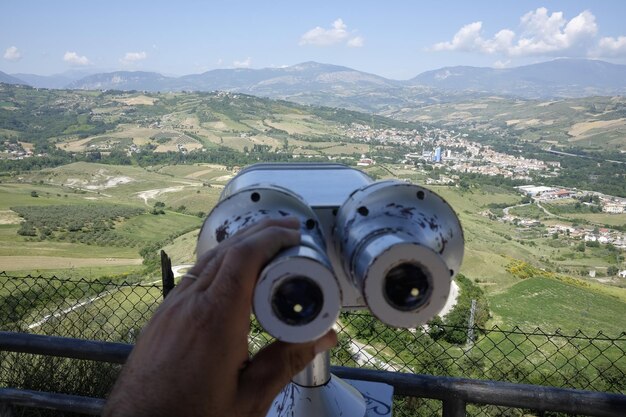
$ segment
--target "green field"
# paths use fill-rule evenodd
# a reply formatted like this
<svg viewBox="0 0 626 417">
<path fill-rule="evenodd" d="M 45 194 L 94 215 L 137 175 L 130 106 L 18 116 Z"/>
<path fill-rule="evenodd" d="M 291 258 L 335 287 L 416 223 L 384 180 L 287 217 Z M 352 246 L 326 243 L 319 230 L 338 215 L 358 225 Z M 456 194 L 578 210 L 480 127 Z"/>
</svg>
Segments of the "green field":
<svg viewBox="0 0 626 417">
<path fill-rule="evenodd" d="M 549 216 L 535 204 L 524 205 L 526 206 L 515 207 L 508 211 L 512 215 L 513 215 L 525 218 L 537 219 L 540 220 L 549 218 Z"/>
<path fill-rule="evenodd" d="M 543 278 L 530 278 L 519 282 L 512 286 L 504 293 L 492 296 L 490 306 L 495 316 L 495 320 L 506 327 L 517 326 L 526 330 L 531 330 L 537 327 L 544 329 L 552 329 L 559 328 L 569 334 L 579 329 L 585 329 L 588 333 L 600 330 L 608 334 L 617 335 L 625 330 L 623 318 L 626 318 L 626 301 L 613 297 L 551 279 Z"/>
<path fill-rule="evenodd" d="M 268 156 L 280 157 L 282 153 L 357 158 L 362 154 L 395 152 L 394 145 L 358 142 L 345 135 L 351 123 L 367 124 L 375 129 L 406 128 L 421 130 L 424 126 L 338 109 L 313 107 L 241 95 L 211 93 L 201 94 L 170 93 L 164 94 L 81 92 L 46 90 L 9 89 L 0 91 L 0 101 L 12 104 L 11 117 L 24 122 L 24 130 L 10 133 L 35 144 L 49 143 L 68 151 L 83 152 L 91 145 L 119 147 L 116 158 L 124 162 L 115 163 L 104 151 L 91 162 L 74 162 L 50 168 L 6 172 L 0 183 L 0 269 L 30 273 L 47 269 L 55 273 L 96 270 L 104 273 L 140 269 L 142 248 L 158 244 L 171 253 L 175 264 L 192 262 L 195 245 L 194 232 L 218 200 L 224 185 L 235 175 L 236 167 Z M 510 214 L 539 219 L 544 225 L 531 228 L 501 222 L 487 216 L 491 210 L 499 214 L 504 205 L 519 205 L 523 198 L 508 186 L 478 185 L 467 188 L 431 186 L 454 207 L 462 223 L 466 240 L 465 257 L 461 272 L 481 286 L 489 298 L 506 297 L 520 285 L 519 279 L 506 271 L 511 260 L 522 260 L 538 268 L 584 279 L 592 286 L 604 286 L 608 291 L 583 290 L 608 297 L 603 301 L 610 304 L 621 299 L 626 282 L 601 276 L 611 266 L 623 266 L 621 258 L 602 247 L 577 249 L 578 241 L 563 236 L 553 239 L 544 233 L 549 222 L 588 221 L 600 225 L 626 225 L 626 216 L 613 216 L 603 213 L 559 211 L 550 217 L 535 204 L 511 209 Z M 399 118 L 458 124 L 464 129 L 490 134 L 497 130 L 525 141 L 542 144 L 552 141 L 560 145 L 597 143 L 611 149 L 623 149 L 623 138 L 610 134 L 621 129 L 618 111 L 623 99 L 593 98 L 539 102 L 483 97 L 471 103 L 446 103 L 405 110 Z M 48 235 L 44 224 L 31 236 L 18 235 L 23 220 L 10 208 L 29 206 L 76 206 L 87 212 L 91 205 L 123 205 L 146 210 L 141 214 L 118 220 L 104 231 L 89 222 L 79 231 L 67 232 L 58 227 Z M 423 184 L 430 173 L 412 167 L 384 163 L 381 156 L 377 165 L 364 169 L 375 178 L 400 178 Z M 181 144 L 204 144 L 206 155 L 227 155 L 225 162 L 187 163 L 173 143 L 180 138 Z M 63 116 L 40 121 L 50 126 L 44 133 L 28 128 L 33 108 L 57 101 L 64 111 Z M 494 323 L 509 323 L 505 313 L 494 308 Z M 157 203 L 163 206 L 163 215 L 149 214 Z M 95 119 L 73 109 L 77 107 L 89 108 Z M 598 270 L 598 280 L 585 276 L 590 269 Z M 589 330 L 601 325 L 597 323 L 581 321 Z M 169 150 L 173 153 L 164 159 L 154 155 Z M 138 154 L 130 155 L 130 144 L 138 148 Z M 235 153 L 231 150 L 247 151 L 247 155 Z M 560 327 L 556 316 L 553 327 Z M 471 118 L 472 126 L 463 125 Z"/>
<path fill-rule="evenodd" d="M 175 265 L 194 262 L 195 231 L 168 242 L 169 237 L 199 227 L 203 221 L 198 212 L 208 213 L 217 201 L 223 185 L 234 174 L 222 166 L 206 164 L 164 165 L 145 168 L 91 164 L 82 162 L 22 175 L 20 182 L 4 180 L 0 185 L 0 219 L 7 223 L 0 225 L 0 269 L 35 273 L 47 269 L 60 275 L 68 262 L 76 262 L 71 271 L 88 271 L 92 268 L 111 273 L 125 269 L 134 271 L 138 268 L 139 250 L 143 244 L 163 241 L 167 252 L 171 254 Z M 543 269 L 576 272 L 588 267 L 607 268 L 610 264 L 610 254 L 602 248 L 589 248 L 582 254 L 571 243 L 542 236 L 541 228 L 520 228 L 512 224 L 495 221 L 480 214 L 492 205 L 516 205 L 522 200 L 519 194 L 504 187 L 488 186 L 466 190 L 444 186 L 431 186 L 433 190 L 446 199 L 459 215 L 464 229 L 466 244 L 465 258 L 461 272 L 480 285 L 491 300 L 509 296 L 520 286 L 520 280 L 505 270 L 512 259 L 519 259 Z M 17 235 L 20 219 L 9 207 L 34 205 L 47 206 L 70 204 L 86 208 L 95 203 L 104 204 L 126 204 L 146 210 L 145 214 L 129 218 L 117 224 L 112 232 L 131 246 L 101 246 L 30 238 Z M 419 173 L 392 165 L 378 165 L 365 170 L 381 178 L 401 177 L 420 182 L 424 179 Z M 623 303 L 607 295 L 616 290 L 619 299 L 623 289 L 608 286 L 587 277 L 588 283 L 612 289 L 604 293 L 593 292 L 593 296 L 602 295 L 609 308 L 623 308 Z M 511 311 L 499 309 L 494 305 L 493 323 L 515 324 L 518 318 Z M 536 213 L 544 221 L 546 214 L 534 205 L 511 209 L 511 213 L 529 217 Z M 154 215 L 147 213 L 158 200 L 166 205 L 165 215 Z M 545 315 L 551 319 L 543 322 L 538 314 L 537 325 L 561 327 L 558 317 Z M 579 321 L 587 330 L 600 328 L 601 320 Z M 513 305 L 532 310 L 533 301 L 520 298 Z M 26 254 L 32 258 L 32 269 L 27 259 L 15 258 Z M 549 299 L 547 293 L 538 297 L 538 304 Z M 578 303 L 565 299 L 561 302 L 576 307 Z M 36 191 L 39 197 L 31 197 L 31 191 Z M 532 315 L 523 323 L 532 322 Z"/>
<path fill-rule="evenodd" d="M 410 146 L 358 141 L 346 135 L 352 124 L 366 124 L 375 129 L 407 129 L 425 133 L 425 126 L 334 108 L 318 108 L 236 94 L 212 93 L 178 93 L 158 94 L 15 89 L 0 88 L 0 119 L 23 124 L 19 132 L 0 128 L 0 135 L 55 148 L 59 161 L 50 160 L 47 168 L 36 165 L 47 158 L 28 158 L 22 161 L 1 160 L 0 185 L 0 322 L 2 329 L 134 343 L 139 331 L 162 301 L 159 251 L 164 249 L 179 272 L 196 261 L 195 247 L 200 226 L 230 179 L 245 165 L 259 161 L 308 161 L 295 155 L 315 156 L 314 160 L 354 162 L 362 153 L 375 158 L 378 164 L 363 169 L 375 179 L 397 178 L 422 185 L 447 168 L 398 163 Z M 449 315 L 416 329 L 395 329 L 362 312 L 341 313 L 342 346 L 334 351 L 333 364 L 357 365 L 347 336 L 362 344 L 362 350 L 402 371 L 623 392 L 626 367 L 622 340 L 611 340 L 626 331 L 626 279 L 608 276 L 609 268 L 626 269 L 625 253 L 607 245 L 586 245 L 563 234 L 548 236 L 546 227 L 553 224 L 626 225 L 626 215 L 613 216 L 577 206 L 574 200 L 542 204 L 556 216 L 546 214 L 536 203 L 510 209 L 510 215 L 538 219 L 541 224 L 530 227 L 500 220 L 506 207 L 519 205 L 524 201 L 509 179 L 465 176 L 459 173 L 458 186 L 427 186 L 448 201 L 458 215 L 464 229 L 465 249 L 458 303 Z M 519 140 L 516 145 L 544 147 L 577 145 L 590 149 L 626 150 L 625 136 L 618 134 L 626 124 L 610 106 L 622 106 L 623 98 L 595 98 L 538 102 L 482 97 L 471 103 L 446 103 L 405 110 L 396 117 L 447 125 L 481 139 L 482 135 Z M 44 130 L 31 128 L 32 113 L 49 102 L 56 102 L 61 112 L 43 114 L 39 123 L 48 127 Z M 55 367 L 34 365 L 34 373 L 61 386 L 74 382 L 52 380 L 49 374 L 66 376 Z M 475 342 L 468 342 L 466 329 L 472 299 L 477 301 Z M 253 320 L 253 343 L 264 345 L 263 332 Z M 594 161 L 583 176 L 596 170 Z M 187 153 L 176 146 L 187 145 L 192 151 Z M 590 340 L 600 332 L 609 337 Z"/>
<path fill-rule="evenodd" d="M 566 146 L 573 145 L 588 149 L 600 149 L 616 151 L 626 150 L 626 140 L 623 133 L 626 125 L 621 108 L 624 104 L 624 97 L 591 97 L 550 101 L 532 100 L 521 100 L 499 97 L 472 98 L 472 102 L 457 102 L 438 104 L 409 109 L 405 108 L 397 111 L 390 111 L 385 113 L 403 120 L 417 120 L 453 126 L 472 126 L 472 130 L 481 133 L 499 131 L 521 139 L 526 142 Z"/>
<path fill-rule="evenodd" d="M 77 271 L 84 271 L 86 275 L 93 277 L 98 270 L 104 275 L 127 271 L 137 272 L 141 267 L 141 257 L 138 251 L 145 245 L 166 240 L 171 236 L 200 226 L 202 219 L 197 214 L 201 211 L 206 212 L 213 206 L 220 192 L 219 188 L 203 186 L 202 180 L 194 178 L 194 174 L 211 172 L 227 174 L 223 167 L 212 167 L 198 166 L 184 172 L 169 172 L 159 173 L 140 168 L 81 163 L 77 163 L 56 168 L 39 171 L 22 176 L 18 181 L 4 180 L 0 185 L 0 270 L 37 274 L 46 271 L 60 275 L 66 270 L 68 275 L 75 276 Z M 114 229 L 106 231 L 104 235 L 85 231 L 72 233 L 60 231 L 42 239 L 41 236 L 21 236 L 17 233 L 23 220 L 11 207 L 38 206 L 43 211 L 69 205 L 88 217 L 94 204 L 98 207 L 134 207 L 146 213 L 116 222 Z M 153 215 L 147 213 L 157 201 L 164 202 L 171 210 L 165 210 L 165 215 Z M 178 213 L 172 210 L 179 210 L 183 205 L 185 209 Z M 70 221 L 74 219 L 62 218 L 58 220 Z"/>
</svg>

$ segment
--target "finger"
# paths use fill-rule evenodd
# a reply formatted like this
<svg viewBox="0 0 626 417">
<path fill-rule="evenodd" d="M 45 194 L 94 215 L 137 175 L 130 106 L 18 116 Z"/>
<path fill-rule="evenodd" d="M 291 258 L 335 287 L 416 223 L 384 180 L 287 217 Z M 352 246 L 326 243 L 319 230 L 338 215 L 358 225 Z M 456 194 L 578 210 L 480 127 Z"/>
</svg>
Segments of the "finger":
<svg viewBox="0 0 626 417">
<path fill-rule="evenodd" d="M 221 268 L 224 257 L 229 248 L 237 244 L 249 236 L 269 227 L 276 226 L 294 229 L 300 228 L 299 219 L 293 217 L 278 219 L 264 219 L 250 226 L 240 230 L 234 235 L 211 250 L 201 255 L 198 261 L 188 272 L 198 277 L 196 288 L 200 291 L 202 291 L 210 287 L 215 278 L 217 271 Z M 186 287 L 192 284 L 194 280 L 184 280 L 180 283 Z"/>
<path fill-rule="evenodd" d="M 229 300 L 228 309 L 220 312 L 233 319 L 241 315 L 248 317 L 252 301 L 253 289 L 260 271 L 280 250 L 297 245 L 300 241 L 300 234 L 299 230 L 277 226 L 271 226 L 246 237 L 228 249 L 214 283 L 207 293 L 207 297 Z"/>
<path fill-rule="evenodd" d="M 247 367 L 241 372 L 239 394 L 244 398 L 254 398 L 259 401 L 258 408 L 263 409 L 268 407 L 281 389 L 287 385 L 291 379 L 313 360 L 316 354 L 326 351 L 337 344 L 337 334 L 332 329 L 317 341 L 301 344 L 293 344 L 281 342 L 274 342 L 260 351 L 249 363 Z"/>
<path fill-rule="evenodd" d="M 260 221 L 249 226 L 243 228 L 237 231 L 230 239 L 237 237 L 242 238 L 258 231 L 264 228 L 272 226 L 277 226 L 296 229 L 300 227 L 300 221 L 297 217 L 289 216 L 288 217 L 278 218 L 265 218 Z"/>
</svg>

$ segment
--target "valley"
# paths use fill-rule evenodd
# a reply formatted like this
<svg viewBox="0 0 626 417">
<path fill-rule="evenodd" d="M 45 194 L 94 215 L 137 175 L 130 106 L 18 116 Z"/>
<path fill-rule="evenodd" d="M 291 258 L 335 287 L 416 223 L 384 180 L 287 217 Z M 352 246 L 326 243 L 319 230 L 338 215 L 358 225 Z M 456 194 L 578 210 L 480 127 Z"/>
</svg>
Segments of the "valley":
<svg viewBox="0 0 626 417">
<path fill-rule="evenodd" d="M 158 250 L 165 247 L 175 266 L 194 262 L 195 237 L 204 217 L 217 202 L 222 188 L 243 166 L 257 162 L 324 161 L 358 166 L 375 179 L 396 178 L 426 185 L 447 199 L 460 216 L 466 235 L 466 256 L 461 273 L 483 290 L 489 302 L 488 323 L 495 325 L 595 330 L 620 330 L 606 322 L 606 315 L 626 315 L 626 280 L 617 274 L 626 268 L 624 260 L 626 216 L 623 212 L 624 174 L 607 160 L 605 171 L 598 170 L 591 158 L 587 174 L 576 156 L 548 154 L 542 141 L 519 136 L 533 127 L 567 129 L 581 136 L 602 128 L 614 131 L 615 123 L 601 124 L 565 119 L 566 108 L 596 106 L 607 119 L 613 113 L 605 107 L 621 103 L 616 99 L 581 99 L 543 103 L 485 99 L 468 105 L 462 103 L 420 108 L 402 115 L 405 121 L 335 108 L 313 107 L 225 92 L 201 93 L 95 92 L 33 89 L 0 86 L 2 101 L 9 104 L 0 109 L 5 149 L 0 155 L 0 214 L 0 270 L 13 274 L 88 276 L 134 276 L 136 280 L 155 280 Z M 567 193 L 569 199 L 542 200 L 515 187 L 529 184 Z M 566 188 L 573 174 L 597 176 L 595 188 Z M 30 120 L 33 111 L 55 120 L 53 129 L 37 130 Z M 552 313 L 532 314 L 556 292 L 562 294 Z M 448 118 L 449 110 L 475 112 L 477 120 Z M 428 123 L 416 115 L 421 112 L 434 114 Z M 618 215 L 603 211 L 608 206 L 623 210 Z M 515 111 L 516 122 L 500 123 Z M 526 121 L 550 117 L 552 123 Z M 589 307 L 577 311 L 583 297 Z M 519 266 L 530 273 L 518 274 Z M 508 140 L 515 146 L 502 146 Z"/>
</svg>

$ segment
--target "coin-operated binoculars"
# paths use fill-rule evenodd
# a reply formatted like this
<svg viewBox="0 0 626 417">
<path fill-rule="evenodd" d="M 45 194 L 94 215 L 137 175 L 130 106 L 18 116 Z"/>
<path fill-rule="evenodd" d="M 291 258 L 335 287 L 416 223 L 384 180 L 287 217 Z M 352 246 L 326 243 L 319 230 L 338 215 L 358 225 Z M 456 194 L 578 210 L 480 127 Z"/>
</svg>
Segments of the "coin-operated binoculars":
<svg viewBox="0 0 626 417">
<path fill-rule="evenodd" d="M 443 307 L 448 297 L 452 278 L 459 271 L 463 257 L 464 243 L 462 228 L 454 211 L 440 196 L 420 186 L 396 180 L 374 181 L 361 171 L 337 164 L 256 164 L 243 170 L 226 185 L 216 206 L 208 216 L 199 235 L 197 246 L 198 257 L 241 229 L 265 218 L 297 217 L 301 225 L 301 245 L 282 251 L 264 267 L 257 282 L 253 299 L 253 310 L 258 321 L 271 336 L 286 342 L 301 343 L 317 339 L 333 327 L 341 309 L 368 308 L 379 320 L 393 327 L 416 328 L 433 318 Z M 330 374 L 329 353 L 318 355 L 275 399 L 267 416 L 366 416 L 366 406 L 362 395 L 353 385 Z"/>
</svg>

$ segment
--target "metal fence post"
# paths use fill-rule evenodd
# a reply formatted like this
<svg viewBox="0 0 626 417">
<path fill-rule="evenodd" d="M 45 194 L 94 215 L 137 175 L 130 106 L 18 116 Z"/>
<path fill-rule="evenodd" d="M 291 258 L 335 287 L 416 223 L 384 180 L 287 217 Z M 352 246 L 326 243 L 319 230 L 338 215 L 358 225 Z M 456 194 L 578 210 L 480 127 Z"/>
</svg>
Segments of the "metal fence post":
<svg viewBox="0 0 626 417">
<path fill-rule="evenodd" d="M 170 291 L 174 288 L 174 277 L 173 272 L 171 268 L 171 260 L 165 251 L 161 250 L 161 266 L 163 294 L 164 299 Z"/>
<path fill-rule="evenodd" d="M 470 316 L 468 322 L 467 342 L 468 348 L 472 347 L 474 343 L 474 331 L 475 317 L 475 313 L 477 305 L 475 299 L 472 299 L 471 303 Z"/>
<path fill-rule="evenodd" d="M 466 417 L 466 405 L 465 401 L 459 398 L 448 398 L 443 400 L 443 404 L 442 417 Z"/>
</svg>

